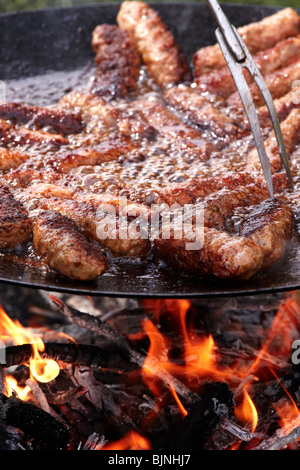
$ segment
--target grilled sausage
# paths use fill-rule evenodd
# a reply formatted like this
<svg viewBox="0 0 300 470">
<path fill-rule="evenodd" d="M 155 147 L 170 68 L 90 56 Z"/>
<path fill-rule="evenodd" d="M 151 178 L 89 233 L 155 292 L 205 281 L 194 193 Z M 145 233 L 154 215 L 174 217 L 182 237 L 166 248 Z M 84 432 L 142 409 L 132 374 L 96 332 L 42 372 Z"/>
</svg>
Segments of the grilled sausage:
<svg viewBox="0 0 300 470">
<path fill-rule="evenodd" d="M 7 170 L 11 169 L 16 168 L 28 159 L 29 157 L 28 153 L 26 153 L 13 149 L 15 150 L 4 148 L 5 147 L 0 147 L 0 170 Z"/>
<path fill-rule="evenodd" d="M 45 158 L 45 161 L 53 167 L 57 171 L 67 173 L 71 170 L 83 165 L 99 165 L 102 163 L 116 160 L 122 156 L 126 155 L 137 147 L 131 140 L 125 137 L 113 138 L 115 139 L 104 140 L 97 145 L 91 148 L 85 147 L 75 150 L 65 151 L 61 153 L 56 153 Z"/>
<path fill-rule="evenodd" d="M 80 133 L 84 128 L 81 115 L 78 113 L 67 112 L 66 110 L 58 109 L 52 109 L 44 107 L 32 106 L 13 102 L 0 104 L 0 119 L 7 120 L 17 124 L 25 124 L 30 123 L 30 125 L 37 128 L 50 127 L 55 131 L 65 135 Z"/>
<path fill-rule="evenodd" d="M 125 31 L 115 25 L 102 24 L 96 27 L 93 32 L 92 43 L 93 48 L 96 54 L 95 62 L 97 66 L 95 76 L 92 83 L 91 92 L 101 97 L 106 101 L 125 96 L 131 91 L 136 90 L 140 72 L 140 59 L 138 54 L 132 45 L 131 40 Z"/>
<path fill-rule="evenodd" d="M 238 32 L 242 37 L 251 54 L 255 54 L 259 51 L 263 51 L 272 47 L 277 43 L 285 39 L 299 34 L 300 20 L 298 13 L 293 8 L 285 8 L 276 13 L 265 18 L 260 21 L 238 28 Z M 205 73 L 209 73 L 226 65 L 223 55 L 218 44 L 206 47 L 200 49 L 195 53 L 193 58 L 194 70 L 194 77 L 195 79 Z"/>
<path fill-rule="evenodd" d="M 32 234 L 32 222 L 27 212 L 20 202 L 18 202 L 6 187 L 0 187 L 0 248 L 12 248 L 19 244 L 27 242 Z"/>
<path fill-rule="evenodd" d="M 191 76 L 187 61 L 183 53 L 177 43 L 174 37 L 162 20 L 157 12 L 144 2 L 138 1 L 125 1 L 121 5 L 117 18 L 118 25 L 127 32 L 132 39 L 135 46 L 141 55 L 144 64 L 150 77 L 152 77 L 159 86 L 164 88 L 170 85 L 190 80 Z"/>
<path fill-rule="evenodd" d="M 300 137 L 299 133 L 300 127 L 300 109 L 293 109 L 289 115 L 285 120 L 281 122 L 281 128 L 287 154 L 289 156 L 299 141 Z M 273 172 L 279 171 L 282 167 L 282 163 L 281 158 L 279 152 L 278 144 L 275 135 L 273 130 L 265 143 L 266 150 L 271 162 L 271 167 Z M 255 147 L 252 151 L 250 151 L 247 157 L 247 164 L 250 169 L 256 168 L 260 166 L 260 162 L 257 150 Z"/>
<path fill-rule="evenodd" d="M 155 252 L 169 265 L 180 272 L 205 277 L 217 277 L 221 279 L 237 278 L 244 279 L 249 279 L 261 270 L 271 266 L 280 259 L 291 236 L 292 214 L 290 208 L 280 201 L 267 200 L 255 208 L 244 221 L 237 237 L 224 231 L 208 227 L 197 227 L 192 230 L 190 238 L 185 235 L 176 239 L 174 230 L 171 226 L 170 238 L 165 238 L 161 235 L 166 228 L 162 228 L 159 237 L 154 240 Z M 187 244 L 197 241 L 196 236 L 198 236 L 199 247 L 189 248 Z"/>
<path fill-rule="evenodd" d="M 110 250 L 113 256 L 136 257 L 141 258 L 147 255 L 150 249 L 150 243 L 148 239 L 139 234 L 138 229 L 133 226 L 130 232 L 130 226 L 120 227 L 120 222 L 118 217 L 114 211 L 108 213 L 98 208 L 98 210 L 91 205 L 86 203 L 81 203 L 73 200 L 69 200 L 56 197 L 50 198 L 42 198 L 38 200 L 38 206 L 39 210 L 50 210 L 59 212 L 75 222 L 89 240 L 97 241 L 102 247 Z"/>
<path fill-rule="evenodd" d="M 236 121 L 223 113 L 216 107 L 208 101 L 194 89 L 188 86 L 181 85 L 167 89 L 164 95 L 166 103 L 177 111 L 183 116 L 183 120 L 186 119 L 193 124 L 203 130 L 211 131 L 213 135 L 218 137 L 226 142 L 229 142 L 234 139 L 240 138 L 246 133 L 236 123 Z"/>
<path fill-rule="evenodd" d="M 300 79 L 300 60 L 299 60 L 285 67 L 267 75 L 264 78 L 267 86 L 271 94 L 273 99 L 277 99 L 283 96 L 288 93 L 291 89 L 294 83 Z M 265 104 L 264 100 L 256 84 L 251 84 L 249 88 L 251 92 L 254 103 L 259 107 Z M 227 102 L 228 106 L 235 108 L 242 108 L 242 103 L 239 96 L 238 92 L 234 92 L 228 99 Z"/>
<path fill-rule="evenodd" d="M 53 134 L 49 132 L 45 132 L 37 130 L 32 130 L 25 127 L 18 127 L 3 120 L 0 120 L 0 136 L 2 144 L 7 145 L 13 146 L 28 145 L 40 145 L 44 146 L 49 145 L 58 147 L 62 145 L 66 145 L 68 141 L 65 137 L 58 134 Z"/>
<path fill-rule="evenodd" d="M 91 245 L 79 230 L 75 223 L 65 216 L 57 212 L 49 211 L 44 211 L 39 214 L 35 222 L 33 232 L 33 246 L 36 253 L 41 256 L 46 264 L 63 275 L 71 279 L 76 280 L 86 281 L 95 279 L 106 271 L 108 264 L 107 258 L 99 246 Z"/>
<path fill-rule="evenodd" d="M 276 70 L 280 69 L 300 58 L 300 36 L 292 37 L 279 42 L 273 47 L 265 51 L 257 53 L 253 58 L 263 76 L 271 74 Z M 197 89 L 204 94 L 208 92 L 222 97 L 223 99 L 227 98 L 232 94 L 236 92 L 236 85 L 230 72 L 226 66 L 214 72 L 203 74 L 196 79 Z M 248 83 L 251 83 L 252 78 L 246 69 L 244 75 Z"/>
</svg>

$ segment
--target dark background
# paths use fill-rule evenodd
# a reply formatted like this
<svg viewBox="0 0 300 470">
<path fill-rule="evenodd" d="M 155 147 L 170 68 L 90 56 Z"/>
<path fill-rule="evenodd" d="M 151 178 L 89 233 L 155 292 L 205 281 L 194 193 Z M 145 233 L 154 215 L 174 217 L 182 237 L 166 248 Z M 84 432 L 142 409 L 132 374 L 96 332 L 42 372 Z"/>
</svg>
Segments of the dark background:
<svg viewBox="0 0 300 470">
<path fill-rule="evenodd" d="M 0 13 L 17 11 L 35 9 L 40 9 L 50 7 L 68 7 L 74 5 L 83 5 L 99 3 L 113 3 L 106 0 L 105 2 L 101 2 L 101 0 L 33 0 L 0 0 Z M 299 7 L 300 5 L 299 0 L 249 0 L 251 1 L 243 0 L 232 0 L 225 3 L 254 4 L 276 6 L 284 6 Z"/>
</svg>

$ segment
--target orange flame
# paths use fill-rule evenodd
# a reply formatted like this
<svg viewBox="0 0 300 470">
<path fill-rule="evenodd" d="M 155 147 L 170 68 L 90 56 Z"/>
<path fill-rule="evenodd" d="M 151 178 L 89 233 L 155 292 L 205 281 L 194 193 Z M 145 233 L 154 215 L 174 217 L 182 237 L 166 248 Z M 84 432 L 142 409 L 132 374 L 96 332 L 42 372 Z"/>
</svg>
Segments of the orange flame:
<svg viewBox="0 0 300 470">
<path fill-rule="evenodd" d="M 56 378 L 60 372 L 60 368 L 57 362 L 51 359 L 43 359 L 40 354 L 44 349 L 44 343 L 40 338 L 32 334 L 33 333 L 23 327 L 18 320 L 11 320 L 0 305 L 0 339 L 6 343 L 19 344 L 31 344 L 33 351 L 33 355 L 30 359 L 29 366 L 31 374 L 37 381 L 45 383 L 50 381 Z M 19 396 L 26 396 L 26 394 L 21 388 L 16 389 L 15 385 L 10 378 L 10 382 L 7 386 L 11 391 L 12 387 Z"/>
<path fill-rule="evenodd" d="M 255 406 L 249 394 L 245 388 L 243 388 L 243 399 L 241 404 L 235 408 L 235 414 L 237 418 L 246 428 L 250 427 L 249 431 L 252 433 L 255 431 L 258 421 L 258 414 Z"/>
<path fill-rule="evenodd" d="M 289 393 L 273 370 L 270 370 L 276 378 L 288 397 L 289 401 L 285 401 L 281 404 L 275 404 L 274 406 L 280 418 L 280 423 L 279 421 L 280 426 L 284 429 L 285 434 L 289 434 L 295 427 L 300 425 L 300 412 L 295 402 L 290 393 Z"/>
<path fill-rule="evenodd" d="M 149 320 L 145 320 L 143 324 L 144 329 L 150 340 L 150 345 L 147 356 L 142 368 L 142 374 L 145 381 L 155 396 L 159 396 L 161 390 L 156 379 L 160 369 L 168 369 L 169 363 L 168 356 L 169 348 L 168 343 L 166 339 L 157 329 L 153 323 Z"/>
<path fill-rule="evenodd" d="M 299 325 L 297 321 L 297 316 L 299 319 L 300 310 L 294 295 L 282 303 L 274 319 L 273 323 L 265 343 L 261 349 L 260 353 L 248 371 L 249 374 L 253 373 L 258 367 L 261 362 L 264 358 L 265 353 L 271 353 L 277 357 L 289 357 L 290 353 L 290 347 L 294 334 L 298 335 L 298 329 Z"/>
<path fill-rule="evenodd" d="M 22 387 L 17 384 L 17 380 L 13 377 L 9 375 L 7 375 L 6 380 L 6 394 L 8 397 L 16 393 L 19 398 L 24 401 L 28 399 L 31 392 L 31 388 L 27 385 L 24 387 Z"/>
<path fill-rule="evenodd" d="M 220 380 L 228 379 L 237 375 L 231 371 L 221 370 L 217 365 L 217 359 L 216 346 L 212 334 L 205 337 L 199 337 L 188 332 L 186 324 L 186 315 L 190 305 L 189 301 L 181 300 L 177 303 L 180 330 L 182 341 L 184 361 L 182 364 L 177 364 L 171 361 L 169 356 L 172 345 L 168 340 L 149 319 L 144 321 L 143 326 L 144 330 L 150 341 L 150 344 L 147 356 L 142 368 L 142 375 L 145 382 L 154 395 L 154 396 L 159 397 L 162 391 L 162 385 L 159 380 L 159 372 L 163 370 L 175 377 L 180 377 L 186 380 L 191 388 L 199 385 L 199 379 L 205 380 L 209 378 Z M 174 388 L 172 381 L 169 384 L 169 389 L 174 399 L 178 406 L 182 416 L 186 416 L 187 413 Z M 175 313 L 174 304 L 172 301 L 172 309 Z"/>
<path fill-rule="evenodd" d="M 219 368 L 218 365 L 217 348 L 212 335 L 198 337 L 200 336 L 188 332 L 186 324 L 186 316 L 190 303 L 183 300 L 178 303 L 179 313 L 178 311 L 182 339 L 184 362 L 182 365 L 173 363 L 169 359 L 169 352 L 172 346 L 167 339 L 150 320 L 145 320 L 143 324 L 144 330 L 150 340 L 150 345 L 147 357 L 143 367 L 143 374 L 146 379 L 152 378 L 154 380 L 157 376 L 158 369 L 162 368 L 175 375 L 185 376 L 189 381 L 190 385 L 194 375 L 197 380 L 200 377 L 208 377 L 220 380 L 236 377 L 238 372 Z M 156 362 L 152 361 L 155 357 Z"/>
<path fill-rule="evenodd" d="M 182 416 L 183 417 L 187 416 L 188 412 L 187 411 L 183 405 L 180 400 L 173 384 L 171 380 L 169 387 L 170 387 L 170 390 L 174 398 L 176 403 L 177 403 L 179 410 Z"/>
<path fill-rule="evenodd" d="M 169 357 L 173 346 L 169 341 L 150 320 L 145 320 L 143 324 L 144 330 L 150 341 L 148 353 L 142 369 L 143 379 L 155 396 L 159 397 L 162 390 L 162 385 L 158 377 L 161 370 L 165 370 L 173 376 L 185 381 L 190 387 L 199 390 L 199 386 L 208 380 L 225 381 L 229 386 L 233 384 L 237 386 L 240 382 L 240 390 L 242 401 L 236 408 L 236 418 L 253 433 L 258 423 L 258 415 L 256 407 L 247 390 L 251 376 L 250 371 L 257 367 L 259 360 L 249 367 L 242 362 L 237 362 L 234 367 L 220 366 L 218 349 L 211 334 L 207 336 L 199 336 L 196 332 L 187 327 L 187 316 L 190 306 L 190 302 L 186 300 L 167 300 L 163 307 L 174 316 L 180 329 L 182 352 L 182 364 L 174 363 Z M 177 394 L 172 381 L 169 382 L 169 388 L 182 416 L 186 416 L 187 413 Z M 277 321 L 262 352 L 267 352 L 271 340 L 276 333 Z M 155 318 L 159 319 L 158 309 L 154 308 Z M 284 314 L 280 311 L 279 318 Z M 162 308 L 161 301 L 158 308 Z"/>
<path fill-rule="evenodd" d="M 107 444 L 104 446 L 99 448 L 99 450 L 151 450 L 151 445 L 149 441 L 145 438 L 136 432 L 132 431 L 125 436 L 121 439 L 117 441 Z"/>
<path fill-rule="evenodd" d="M 45 348 L 44 344 L 39 337 L 37 343 L 32 343 L 33 352 L 33 356 L 29 362 L 30 370 L 34 378 L 38 381 L 44 383 L 50 382 L 50 381 L 55 379 L 59 374 L 60 368 L 57 362 L 51 359 L 43 359 L 40 354 L 40 352 L 43 352 Z"/>
<path fill-rule="evenodd" d="M 283 429 L 285 434 L 287 435 L 295 429 L 295 428 L 300 426 L 300 414 L 297 408 L 294 403 L 286 402 L 282 403 L 273 405 L 280 419 L 279 424 Z"/>
</svg>

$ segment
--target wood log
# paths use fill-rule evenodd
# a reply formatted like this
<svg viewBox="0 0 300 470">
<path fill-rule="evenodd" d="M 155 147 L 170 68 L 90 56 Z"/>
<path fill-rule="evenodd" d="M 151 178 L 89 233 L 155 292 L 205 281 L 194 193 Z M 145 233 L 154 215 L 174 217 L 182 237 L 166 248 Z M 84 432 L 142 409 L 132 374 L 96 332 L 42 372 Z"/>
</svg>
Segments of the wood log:
<svg viewBox="0 0 300 470">
<path fill-rule="evenodd" d="M 74 364 L 92 367 L 100 367 L 121 370 L 133 370 L 135 369 L 121 353 L 102 348 L 97 346 L 71 343 L 45 343 L 45 350 L 40 353 L 41 357 L 54 360 L 60 363 Z M 26 364 L 33 355 L 33 350 L 31 344 L 25 344 L 21 345 L 11 346 L 5 348 L 5 363 L 0 364 L 0 369 L 7 368 L 15 365 Z M 0 355 L 2 350 L 0 348 Z"/>
<path fill-rule="evenodd" d="M 37 407 L 29 403 L 24 402 L 14 397 L 7 397 L 1 393 L 0 398 L 0 415 L 5 425 L 12 426 L 21 429 L 25 434 L 29 435 L 34 439 L 37 450 L 67 450 L 70 436 L 69 429 L 49 414 Z"/>
<path fill-rule="evenodd" d="M 214 383 L 209 388 L 202 396 L 200 400 L 192 405 L 183 421 L 182 425 L 174 437 L 170 439 L 171 442 L 169 451 L 183 452 L 197 450 L 204 450 L 205 445 L 211 436 L 216 430 L 224 418 L 228 418 L 232 413 L 234 406 L 233 394 L 225 383 Z"/>
</svg>

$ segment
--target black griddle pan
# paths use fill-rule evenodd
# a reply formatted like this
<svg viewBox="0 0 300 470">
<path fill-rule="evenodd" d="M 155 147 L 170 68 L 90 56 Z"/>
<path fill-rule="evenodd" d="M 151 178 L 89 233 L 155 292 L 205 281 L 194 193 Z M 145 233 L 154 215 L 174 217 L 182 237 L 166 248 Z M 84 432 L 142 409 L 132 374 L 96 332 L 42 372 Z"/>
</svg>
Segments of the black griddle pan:
<svg viewBox="0 0 300 470">
<path fill-rule="evenodd" d="M 285 256 L 277 265 L 247 281 L 231 281 L 210 280 L 183 276 L 166 268 L 148 262 L 143 264 L 123 263 L 113 263 L 106 274 L 89 283 L 73 282 L 41 266 L 34 260 L 28 265 L 19 254 L 0 254 L 0 281 L 48 290 L 81 294 L 125 297 L 164 298 L 190 298 L 260 294 L 270 292 L 290 291 L 300 289 L 300 243 L 295 240 L 288 249 Z M 115 3 L 63 8 L 56 8 L 0 15 L 0 79 L 8 85 L 22 79 L 30 83 L 30 79 L 54 71 L 67 76 L 74 71 L 90 67 L 94 59 L 94 54 L 91 47 L 91 34 L 96 25 L 103 23 L 115 24 L 120 4 Z M 158 10 L 190 60 L 194 52 L 200 47 L 215 43 L 214 33 L 216 25 L 205 3 L 156 3 L 152 6 Z M 277 11 L 276 7 L 249 6 L 226 4 L 222 6 L 230 21 L 237 27 L 263 18 Z M 55 81 L 48 85 L 53 87 L 52 95 L 58 98 L 66 92 Z M 10 101 L 15 97 L 9 96 Z"/>
</svg>

